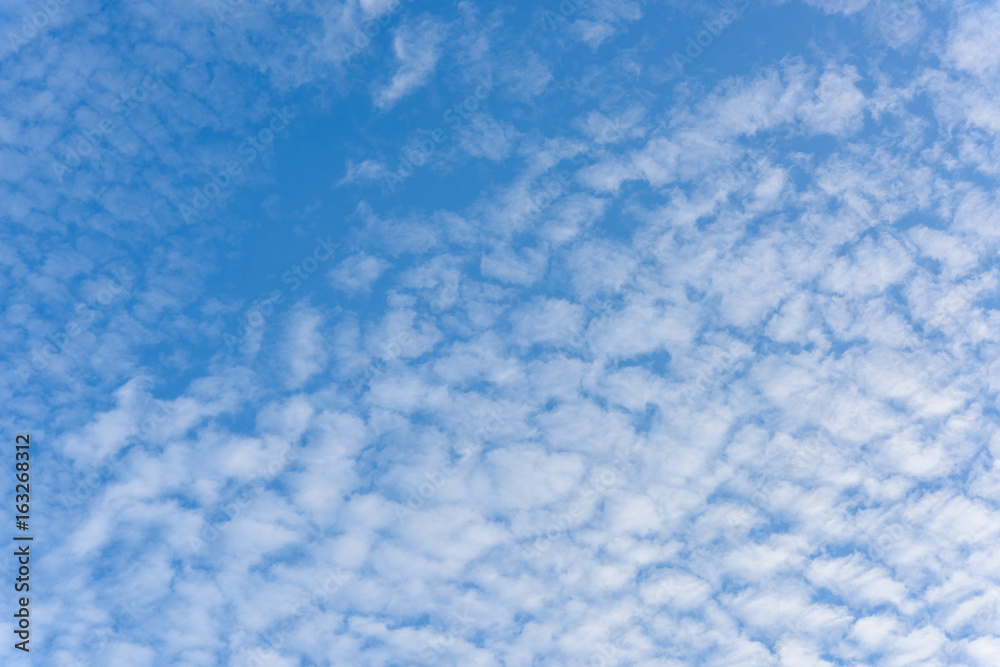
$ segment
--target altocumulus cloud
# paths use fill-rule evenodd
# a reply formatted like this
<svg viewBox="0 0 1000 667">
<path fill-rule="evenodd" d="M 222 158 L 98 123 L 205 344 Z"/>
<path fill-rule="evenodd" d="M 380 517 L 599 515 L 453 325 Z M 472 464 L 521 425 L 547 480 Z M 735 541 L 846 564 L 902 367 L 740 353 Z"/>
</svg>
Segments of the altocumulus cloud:
<svg viewBox="0 0 1000 667">
<path fill-rule="evenodd" d="M 682 7 L 592 0 L 533 5 L 352 0 L 315 4 L 244 2 L 105 6 L 54 2 L 4 9 L 1 154 L 5 438 L 32 434 L 31 653 L 0 644 L 3 665 L 386 665 L 995 665 L 1000 651 L 1000 466 L 998 344 L 998 81 L 997 3 L 741 2 Z"/>
</svg>

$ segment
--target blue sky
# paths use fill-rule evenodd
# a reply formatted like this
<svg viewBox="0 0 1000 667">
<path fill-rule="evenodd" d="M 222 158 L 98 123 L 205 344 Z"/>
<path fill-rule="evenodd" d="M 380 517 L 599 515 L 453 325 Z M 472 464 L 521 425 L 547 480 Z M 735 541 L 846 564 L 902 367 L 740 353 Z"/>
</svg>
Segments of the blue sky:
<svg viewBox="0 0 1000 667">
<path fill-rule="evenodd" d="M 8 436 L 30 431 L 34 445 L 32 664 L 61 666 L 562 665 L 732 666 L 995 665 L 1000 651 L 1000 480 L 997 393 L 1000 130 L 1000 4 L 871 0 L 701 3 L 588 0 L 526 4 L 368 0 L 328 2 L 0 3 L 0 158 L 3 418 Z M 3 664 L 30 664 L 8 641 L 0 645 Z"/>
</svg>

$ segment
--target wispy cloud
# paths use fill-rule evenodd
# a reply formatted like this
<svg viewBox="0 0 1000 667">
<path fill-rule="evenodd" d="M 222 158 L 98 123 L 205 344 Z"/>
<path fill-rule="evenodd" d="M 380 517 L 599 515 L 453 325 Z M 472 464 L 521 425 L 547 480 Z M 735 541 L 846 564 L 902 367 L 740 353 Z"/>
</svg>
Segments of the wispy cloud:
<svg viewBox="0 0 1000 667">
<path fill-rule="evenodd" d="M 393 39 L 393 51 L 398 64 L 395 72 L 387 84 L 377 87 L 373 95 L 376 108 L 389 109 L 428 81 L 440 57 L 440 47 L 447 34 L 447 26 L 426 17 L 418 23 L 406 24 L 395 31 Z"/>
</svg>

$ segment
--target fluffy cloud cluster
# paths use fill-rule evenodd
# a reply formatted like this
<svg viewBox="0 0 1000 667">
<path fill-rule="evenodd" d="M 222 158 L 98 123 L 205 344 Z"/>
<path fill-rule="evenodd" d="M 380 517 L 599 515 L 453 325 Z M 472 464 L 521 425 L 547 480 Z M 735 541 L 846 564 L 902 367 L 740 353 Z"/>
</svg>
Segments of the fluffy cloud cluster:
<svg viewBox="0 0 1000 667">
<path fill-rule="evenodd" d="M 336 5 L 251 3 L 113 9 L 68 4 L 5 57 L 0 186 L 7 208 L 6 280 L 4 391 L 12 433 L 28 431 L 46 448 L 38 466 L 36 651 L 52 665 L 887 665 L 993 665 L 1000 654 L 1000 440 L 997 432 L 998 269 L 996 64 L 990 42 L 1000 9 L 983 4 L 890 8 L 879 2 L 781 4 L 750 9 L 679 75 L 666 72 L 669 26 L 691 23 L 691 14 L 637 3 L 580 2 L 530 9 L 352 1 Z M 179 210 L 287 105 L 296 115 L 189 224 Z M 384 187 L 406 149 L 432 135 L 484 78 L 496 84 L 402 183 Z M 806 43 L 781 35 L 782 53 L 757 57 L 761 25 L 805 15 L 824 27 Z M 23 659 L 6 645 L 5 665 Z"/>
</svg>

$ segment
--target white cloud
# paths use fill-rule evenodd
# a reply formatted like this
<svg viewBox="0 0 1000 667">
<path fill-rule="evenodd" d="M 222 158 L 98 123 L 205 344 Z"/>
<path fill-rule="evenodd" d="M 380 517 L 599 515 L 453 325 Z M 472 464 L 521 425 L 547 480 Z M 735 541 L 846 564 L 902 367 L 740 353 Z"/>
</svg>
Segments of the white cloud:
<svg viewBox="0 0 1000 667">
<path fill-rule="evenodd" d="M 345 259 L 336 267 L 330 271 L 329 276 L 336 287 L 350 293 L 365 292 L 370 291 L 372 285 L 384 272 L 390 266 L 386 261 L 378 257 L 370 256 L 362 252 Z"/>
<path fill-rule="evenodd" d="M 328 356 L 323 331 L 324 319 L 321 313 L 313 309 L 302 308 L 294 311 L 286 329 L 282 363 L 286 364 L 288 385 L 293 388 L 301 388 L 305 382 L 325 368 Z"/>
<path fill-rule="evenodd" d="M 860 77 L 854 66 L 845 66 L 836 70 L 829 69 L 822 74 L 812 100 L 804 104 L 799 112 L 805 123 L 814 131 L 841 136 L 855 132 L 861 128 L 866 101 L 864 95 L 855 84 Z"/>
<path fill-rule="evenodd" d="M 849 15 L 857 12 L 867 6 L 871 0 L 807 0 L 808 4 L 821 8 L 824 11 L 831 14 L 836 13 L 841 13 Z"/>
<path fill-rule="evenodd" d="M 1 135 L 9 139 L 0 184 L 12 215 L 0 269 L 13 288 L 5 311 L 4 403 L 48 452 L 39 467 L 60 490 L 41 529 L 49 546 L 38 563 L 57 595 L 42 593 L 52 641 L 40 647 L 43 662 L 86 658 L 97 664 L 215 664 L 266 657 L 273 664 L 707 664 L 993 664 L 1000 599 L 998 442 L 992 401 L 1000 384 L 997 250 L 995 58 L 986 52 L 993 5 L 934 12 L 941 29 L 923 41 L 908 32 L 869 38 L 882 3 L 828 2 L 807 47 L 775 31 L 773 48 L 791 55 L 775 66 L 738 56 L 757 36 L 749 20 L 714 52 L 674 86 L 627 94 L 655 79 L 660 8 L 609 2 L 583 3 L 555 29 L 532 24 L 514 32 L 508 10 L 460 6 L 458 43 L 446 8 L 413 21 L 409 6 L 382 18 L 368 54 L 333 68 L 329 41 L 393 6 L 365 0 L 341 6 L 237 6 L 220 22 L 208 4 L 184 14 L 185 33 L 213 38 L 173 40 L 177 9 L 142 6 L 149 23 L 106 12 L 73 34 L 66 19 L 11 54 Z M 287 232 L 265 229 L 259 202 L 318 201 L 303 166 L 322 153 L 322 182 L 347 164 L 341 184 L 377 181 L 387 168 L 375 160 L 350 161 L 307 121 L 267 152 L 273 159 L 182 229 L 174 201 L 204 179 L 287 97 L 321 119 L 336 97 L 338 127 L 354 127 L 349 155 L 377 155 L 446 102 L 477 70 L 495 72 L 500 85 L 487 116 L 473 116 L 445 171 L 429 170 L 418 188 L 358 203 L 335 230 L 354 251 L 327 274 L 334 288 L 290 293 L 236 351 L 227 350 L 221 336 L 236 329 L 243 292 L 280 286 L 286 256 L 319 225 L 315 207 L 292 207 Z M 169 65 L 161 91 L 59 187 L 39 151 L 54 153 L 142 77 L 128 67 L 154 61 Z M 131 268 L 135 282 L 114 299 L 100 304 L 112 258 Z M 407 97 L 416 107 L 369 118 L 349 101 L 358 92 L 386 111 Z M 135 597 L 136 625 L 115 629 L 114 604 Z M 334 592 L 313 598 L 329 570 L 347 572 Z M 391 46 L 389 72 L 375 56 Z"/>
<path fill-rule="evenodd" d="M 994 47 L 995 41 L 994 37 L 1000 29 L 1000 8 L 994 3 L 967 3 L 957 8 L 959 15 L 957 23 L 950 28 L 948 32 L 945 59 L 956 68 L 981 76 L 994 73 L 1000 63 L 1000 55 Z"/>
<path fill-rule="evenodd" d="M 338 181 L 336 185 L 342 185 L 348 183 L 362 183 L 381 179 L 389 174 L 389 169 L 382 163 L 376 160 L 368 159 L 357 163 L 353 161 L 348 161 L 346 172 L 343 178 Z"/>
<path fill-rule="evenodd" d="M 401 99 L 425 84 L 432 74 L 440 56 L 440 46 L 446 35 L 447 29 L 444 25 L 429 19 L 424 19 L 418 24 L 407 24 L 396 30 L 393 39 L 393 51 L 398 63 L 397 69 L 389 83 L 376 89 L 373 94 L 375 105 L 381 109 L 390 109 Z"/>
<path fill-rule="evenodd" d="M 482 114 L 476 114 L 467 126 L 462 128 L 460 142 L 461 148 L 473 157 L 483 157 L 495 161 L 504 159 L 511 151 L 511 136 L 514 132 L 511 125 L 499 123 L 489 116 Z"/>
<path fill-rule="evenodd" d="M 530 285 L 541 279 L 545 272 L 547 265 L 547 254 L 542 250 L 530 248 L 517 252 L 508 247 L 500 247 L 481 259 L 481 269 L 484 275 L 509 283 L 524 285 Z"/>
</svg>

